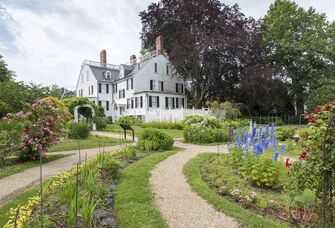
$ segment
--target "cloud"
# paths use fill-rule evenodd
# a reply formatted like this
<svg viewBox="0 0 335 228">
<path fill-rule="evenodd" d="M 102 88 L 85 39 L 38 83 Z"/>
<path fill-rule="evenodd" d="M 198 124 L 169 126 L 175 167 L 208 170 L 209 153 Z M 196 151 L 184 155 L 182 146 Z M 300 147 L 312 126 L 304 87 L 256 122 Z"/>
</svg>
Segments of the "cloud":
<svg viewBox="0 0 335 228">
<path fill-rule="evenodd" d="M 82 61 L 85 59 L 98 60 L 100 50 L 106 49 L 109 63 L 117 64 L 128 62 L 130 54 L 135 54 L 139 55 L 140 47 L 139 35 L 141 28 L 139 12 L 145 10 L 152 0 L 115 0 L 111 1 L 101 0 L 59 0 L 55 1 L 35 0 L 1 0 L 0 7 L 0 54 L 4 56 L 10 68 L 16 72 L 18 80 L 29 82 L 42 83 L 46 85 L 57 84 L 74 90 Z M 257 3 L 247 0 L 237 1 L 245 15 L 258 18 L 264 15 L 272 1 L 268 0 Z M 297 2 L 306 6 L 311 5 L 321 12 L 329 12 L 330 19 L 335 19 L 335 15 L 329 10 L 335 8 L 335 4 L 325 0 L 313 1 L 298 0 Z M 226 4 L 234 4 L 236 0 L 226 0 Z"/>
</svg>

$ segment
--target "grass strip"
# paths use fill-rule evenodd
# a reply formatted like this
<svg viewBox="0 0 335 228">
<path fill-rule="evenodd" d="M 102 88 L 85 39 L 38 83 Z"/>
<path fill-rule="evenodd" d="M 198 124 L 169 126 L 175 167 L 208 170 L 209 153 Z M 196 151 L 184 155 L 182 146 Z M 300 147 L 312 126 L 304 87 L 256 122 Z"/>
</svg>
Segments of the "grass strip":
<svg viewBox="0 0 335 228">
<path fill-rule="evenodd" d="M 0 168 L 1 170 L 0 175 L 0 179 L 2 179 L 8 176 L 24 171 L 24 170 L 38 166 L 39 166 L 39 159 L 38 159 L 34 161 L 29 161 L 27 162 L 14 164 L 3 167 Z M 46 158 L 43 159 L 43 164 L 62 158 L 72 155 L 73 154 L 69 154 L 65 155 L 50 155 Z"/>
<path fill-rule="evenodd" d="M 175 147 L 172 151 L 162 152 L 153 154 L 141 159 L 138 161 L 128 166 L 125 170 L 116 189 L 116 198 L 115 200 L 116 212 L 121 224 L 121 227 L 163 227 L 167 227 L 165 220 L 162 217 L 158 209 L 156 208 L 154 194 L 152 191 L 149 181 L 151 174 L 151 170 L 159 163 L 168 157 L 174 154 L 180 149 Z"/>
<path fill-rule="evenodd" d="M 81 149 L 85 149 L 96 148 L 105 144 L 106 147 L 110 146 L 114 146 L 120 144 L 120 139 L 113 138 L 109 137 L 90 136 L 89 138 L 85 139 L 80 139 L 80 145 Z M 56 146 L 52 147 L 48 150 L 49 153 L 63 151 L 67 151 L 78 150 L 78 140 L 66 139 L 66 140 L 59 142 Z"/>
<path fill-rule="evenodd" d="M 196 193 L 204 199 L 210 204 L 217 210 L 225 214 L 234 218 L 244 227 L 253 227 L 258 228 L 262 227 L 266 228 L 271 227 L 288 227 L 284 224 L 281 224 L 272 219 L 261 216 L 251 212 L 234 203 L 230 201 L 226 198 L 219 195 L 208 186 L 208 184 L 203 181 L 200 170 L 200 167 L 203 162 L 209 159 L 213 156 L 215 156 L 218 154 L 201 154 L 197 156 L 191 160 L 184 166 L 183 170 L 188 182 Z"/>
</svg>

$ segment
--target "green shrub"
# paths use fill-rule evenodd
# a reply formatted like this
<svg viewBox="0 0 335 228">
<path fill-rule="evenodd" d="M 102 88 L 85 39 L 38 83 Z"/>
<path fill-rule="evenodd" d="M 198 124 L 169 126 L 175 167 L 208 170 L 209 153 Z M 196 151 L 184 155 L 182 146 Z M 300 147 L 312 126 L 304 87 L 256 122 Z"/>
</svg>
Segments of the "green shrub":
<svg viewBox="0 0 335 228">
<path fill-rule="evenodd" d="M 243 128 L 245 126 L 249 126 L 250 120 L 248 119 L 236 119 L 234 120 L 223 120 L 221 121 L 221 125 L 226 128 L 231 127 L 235 129 L 239 128 Z"/>
<path fill-rule="evenodd" d="M 283 141 L 287 140 L 288 139 L 292 139 L 295 133 L 295 130 L 293 128 L 287 127 L 282 127 L 280 128 L 276 128 L 275 131 L 275 135 L 278 140 Z"/>
<path fill-rule="evenodd" d="M 243 176 L 253 183 L 260 187 L 277 188 L 282 187 L 283 180 L 285 168 L 282 162 L 274 161 L 270 158 L 263 156 L 257 156 L 255 160 L 252 158 L 248 160 L 245 160 L 243 165 L 246 171 L 243 172 Z M 246 164 L 245 161 L 249 161 Z"/>
<path fill-rule="evenodd" d="M 85 139 L 89 137 L 90 133 L 90 128 L 86 123 L 82 122 L 72 122 L 68 124 L 66 132 L 67 133 L 67 137 L 73 139 Z"/>
<path fill-rule="evenodd" d="M 132 146 L 129 146 L 125 148 L 116 152 L 114 152 L 115 159 L 116 158 L 122 160 L 126 160 L 135 158 L 137 154 L 137 152 L 136 154 L 137 150 L 136 147 Z"/>
<path fill-rule="evenodd" d="M 167 129 L 174 129 L 181 130 L 183 129 L 183 125 L 179 123 L 173 122 L 150 122 L 146 123 L 143 123 L 140 125 L 144 128 L 150 128 Z"/>
<path fill-rule="evenodd" d="M 181 126 L 182 124 L 184 127 L 193 125 L 194 124 L 198 124 L 204 126 L 202 127 L 219 128 L 221 127 L 220 120 L 216 118 L 211 116 L 199 115 L 189 115 L 185 117 L 184 118 L 181 122 Z"/>
<path fill-rule="evenodd" d="M 120 118 L 119 116 L 116 122 L 118 124 L 136 125 L 140 125 L 142 121 L 133 116 L 121 116 Z"/>
<path fill-rule="evenodd" d="M 93 123 L 95 123 L 97 128 L 97 130 L 102 130 L 106 128 L 108 123 L 109 123 L 109 122 L 108 118 L 104 117 L 100 117 L 96 116 L 93 119 Z"/>
<path fill-rule="evenodd" d="M 202 125 L 194 125 L 196 124 L 189 126 L 185 126 L 184 131 L 184 136 L 185 142 L 187 142 L 199 144 L 207 143 L 222 142 L 226 142 L 230 140 L 229 136 L 228 131 L 227 129 L 215 129 L 207 127 L 203 127 Z"/>
<path fill-rule="evenodd" d="M 156 129 L 147 128 L 141 133 L 139 137 L 138 146 L 141 150 L 146 151 L 148 151 L 148 148 L 153 151 L 159 151 L 168 150 L 172 149 L 173 143 L 174 143 L 173 138 L 169 135 L 163 132 Z"/>
<path fill-rule="evenodd" d="M 261 124 L 267 124 L 272 125 L 270 124 L 275 123 L 276 126 L 281 126 L 283 125 L 283 121 L 281 117 L 265 116 L 248 116 L 250 117 L 245 118 L 249 120 L 252 119 L 254 123 Z"/>
</svg>

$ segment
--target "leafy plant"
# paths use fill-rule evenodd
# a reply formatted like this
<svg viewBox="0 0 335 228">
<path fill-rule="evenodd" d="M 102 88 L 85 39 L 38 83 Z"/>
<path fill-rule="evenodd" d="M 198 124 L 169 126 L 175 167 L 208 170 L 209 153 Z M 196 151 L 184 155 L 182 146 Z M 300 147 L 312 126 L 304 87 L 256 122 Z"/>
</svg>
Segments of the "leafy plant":
<svg viewBox="0 0 335 228">
<path fill-rule="evenodd" d="M 205 127 L 215 128 L 219 128 L 221 127 L 220 120 L 216 118 L 211 116 L 199 115 L 189 115 L 185 117 L 184 118 L 181 122 L 181 123 L 184 127 L 194 125 L 192 124 L 197 124 L 202 126 Z"/>
<path fill-rule="evenodd" d="M 86 123 L 82 122 L 72 122 L 68 124 L 66 134 L 67 132 L 67 137 L 74 139 L 86 139 L 89 137 L 90 133 L 90 128 Z"/>
<path fill-rule="evenodd" d="M 150 122 L 146 123 L 142 123 L 141 126 L 144 128 L 150 128 L 167 129 L 173 129 L 182 130 L 183 128 L 183 127 L 180 123 L 172 122 Z"/>
<path fill-rule="evenodd" d="M 102 117 L 97 116 L 93 117 L 92 122 L 96 124 L 97 130 L 103 130 L 108 126 L 106 125 L 110 122 L 109 121 L 106 117 Z"/>
<path fill-rule="evenodd" d="M 148 144 L 147 140 L 148 141 L 152 144 L 152 150 L 154 151 L 171 150 L 174 142 L 173 138 L 169 135 L 163 132 L 156 129 L 147 128 L 140 134 L 138 143 L 138 147 L 143 148 L 143 144 Z"/>
<path fill-rule="evenodd" d="M 185 142 L 197 143 L 200 144 L 207 143 L 222 142 L 226 142 L 230 140 L 230 138 L 228 134 L 228 130 L 224 129 L 215 129 L 207 127 L 203 127 L 202 125 L 194 124 L 190 126 L 186 126 L 184 129 L 184 136 Z"/>
<path fill-rule="evenodd" d="M 118 124 L 136 125 L 140 125 L 142 121 L 137 118 L 133 116 L 122 116 L 118 117 L 118 118 L 116 122 Z"/>
<path fill-rule="evenodd" d="M 275 131 L 275 135 L 278 140 L 283 141 L 290 139 L 292 139 L 295 133 L 295 130 L 293 128 L 287 127 L 279 127 L 281 128 L 276 128 Z"/>
</svg>

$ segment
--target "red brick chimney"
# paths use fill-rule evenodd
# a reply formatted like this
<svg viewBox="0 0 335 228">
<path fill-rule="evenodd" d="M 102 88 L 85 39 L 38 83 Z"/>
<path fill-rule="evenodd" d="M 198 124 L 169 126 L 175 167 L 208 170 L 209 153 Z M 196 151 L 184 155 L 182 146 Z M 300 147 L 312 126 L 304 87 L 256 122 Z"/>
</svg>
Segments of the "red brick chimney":
<svg viewBox="0 0 335 228">
<path fill-rule="evenodd" d="M 106 50 L 102 50 L 100 53 L 100 66 L 105 67 L 107 66 L 107 57 Z"/>
<path fill-rule="evenodd" d="M 136 55 L 131 55 L 130 58 L 130 65 L 135 65 L 137 63 L 136 60 Z"/>
<path fill-rule="evenodd" d="M 156 51 L 158 55 L 162 54 L 164 50 L 163 43 L 163 38 L 162 36 L 158 36 L 156 39 Z"/>
</svg>

